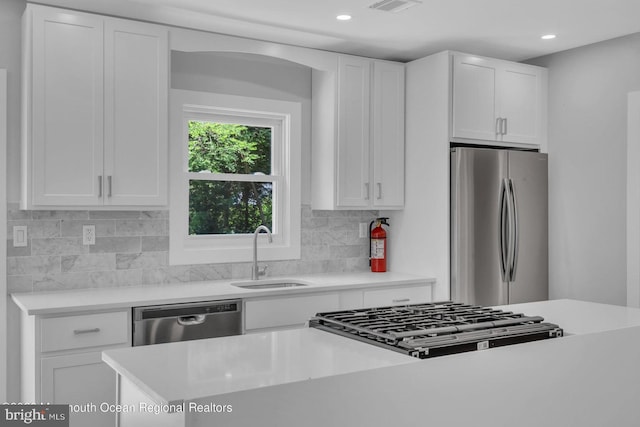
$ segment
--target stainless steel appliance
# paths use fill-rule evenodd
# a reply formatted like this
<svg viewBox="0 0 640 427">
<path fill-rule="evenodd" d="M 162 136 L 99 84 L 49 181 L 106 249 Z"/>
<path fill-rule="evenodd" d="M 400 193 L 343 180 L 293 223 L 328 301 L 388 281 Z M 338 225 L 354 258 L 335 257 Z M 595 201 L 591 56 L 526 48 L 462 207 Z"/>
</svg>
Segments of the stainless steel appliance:
<svg viewBox="0 0 640 427">
<path fill-rule="evenodd" d="M 417 304 L 319 313 L 309 321 L 309 326 L 386 348 L 418 358 L 427 358 L 444 355 L 471 351 L 563 336 L 563 330 L 557 325 L 543 322 L 544 318 L 537 316 L 527 316 L 490 308 L 448 302 Z"/>
<path fill-rule="evenodd" d="M 535 152 L 458 147 L 451 150 L 451 299 L 457 302 L 490 306 L 544 300 L 548 299 L 548 240 L 547 155 Z"/>
<path fill-rule="evenodd" d="M 242 300 L 223 300 L 221 301 L 214 301 L 138 307 L 133 307 L 133 346 L 137 346 L 217 337 L 242 334 Z"/>
</svg>

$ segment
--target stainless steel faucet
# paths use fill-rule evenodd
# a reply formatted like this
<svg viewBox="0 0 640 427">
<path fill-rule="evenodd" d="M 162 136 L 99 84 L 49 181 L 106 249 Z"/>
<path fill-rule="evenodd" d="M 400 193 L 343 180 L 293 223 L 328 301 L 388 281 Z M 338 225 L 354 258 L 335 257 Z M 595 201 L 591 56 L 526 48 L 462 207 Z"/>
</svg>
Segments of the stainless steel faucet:
<svg viewBox="0 0 640 427">
<path fill-rule="evenodd" d="M 253 244 L 253 260 L 252 275 L 251 280 L 257 280 L 261 276 L 266 275 L 266 266 L 262 269 L 259 268 L 257 258 L 257 239 L 258 235 L 261 231 L 265 231 L 267 234 L 269 243 L 272 243 L 272 236 L 271 232 L 268 227 L 263 225 L 259 225 L 261 226 L 257 227 L 254 233 Z"/>
</svg>

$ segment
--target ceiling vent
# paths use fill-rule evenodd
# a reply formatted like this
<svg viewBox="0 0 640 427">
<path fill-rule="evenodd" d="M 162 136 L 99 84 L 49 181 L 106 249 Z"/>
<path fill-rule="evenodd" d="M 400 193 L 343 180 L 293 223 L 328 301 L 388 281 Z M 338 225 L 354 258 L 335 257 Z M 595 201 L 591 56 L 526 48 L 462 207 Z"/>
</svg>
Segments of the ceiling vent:
<svg viewBox="0 0 640 427">
<path fill-rule="evenodd" d="M 398 12 L 423 3 L 419 0 L 383 0 L 369 6 L 370 8 L 387 12 Z"/>
</svg>

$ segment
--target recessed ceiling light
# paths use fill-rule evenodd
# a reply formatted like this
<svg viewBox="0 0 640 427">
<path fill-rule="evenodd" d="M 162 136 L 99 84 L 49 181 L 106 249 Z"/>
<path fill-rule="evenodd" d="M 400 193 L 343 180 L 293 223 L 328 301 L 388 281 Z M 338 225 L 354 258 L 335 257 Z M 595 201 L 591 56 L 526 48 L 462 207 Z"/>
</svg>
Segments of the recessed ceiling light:
<svg viewBox="0 0 640 427">
<path fill-rule="evenodd" d="M 347 21 L 352 19 L 352 16 L 347 14 L 343 14 L 336 16 L 336 19 L 342 21 Z"/>
<path fill-rule="evenodd" d="M 541 39 L 546 40 L 550 40 L 556 38 L 556 35 L 554 34 L 549 34 L 541 36 Z"/>
</svg>

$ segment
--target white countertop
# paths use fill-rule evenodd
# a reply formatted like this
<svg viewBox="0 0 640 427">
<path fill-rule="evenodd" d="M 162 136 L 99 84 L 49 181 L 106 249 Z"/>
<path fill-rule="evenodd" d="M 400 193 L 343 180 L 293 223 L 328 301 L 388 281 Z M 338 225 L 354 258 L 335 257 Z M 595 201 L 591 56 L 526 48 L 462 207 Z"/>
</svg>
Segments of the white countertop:
<svg viewBox="0 0 640 427">
<path fill-rule="evenodd" d="M 640 326 L 616 330 L 563 337 L 429 359 L 414 363 L 289 384 L 285 386 L 258 389 L 200 400 L 200 403 L 212 402 L 233 407 L 233 412 L 224 414 L 191 414 L 186 425 L 195 427 L 217 425 L 232 427 L 259 425 L 263 427 L 296 427 L 357 426 L 380 427 L 396 426 L 481 427 L 511 426 L 524 427 L 637 427 L 640 423 Z"/>
<path fill-rule="evenodd" d="M 558 324 L 572 336 L 504 347 L 494 359 L 495 349 L 464 355 L 445 356 L 422 361 L 393 351 L 314 329 L 300 329 L 150 346 L 110 350 L 103 353 L 103 360 L 120 374 L 125 376 L 158 403 L 176 402 L 299 382 L 305 380 L 332 377 L 338 375 L 405 364 L 418 364 L 429 372 L 438 371 L 425 366 L 439 366 L 446 372 L 457 372 L 460 364 L 490 363 L 486 366 L 493 369 L 495 361 L 501 357 L 516 365 L 520 363 L 509 359 L 524 352 L 540 352 L 541 360 L 548 360 L 555 351 L 571 354 L 582 345 L 569 339 L 624 328 L 636 339 L 640 351 L 640 329 L 632 327 L 640 325 L 640 310 L 631 308 L 568 300 L 558 300 L 500 307 L 500 308 L 530 315 L 541 315 L 549 322 Z M 434 385 L 444 380 L 436 375 Z M 561 341 L 561 343 L 545 344 L 550 341 Z"/>
<path fill-rule="evenodd" d="M 619 329 L 630 327 L 640 326 L 640 310 L 636 308 L 605 304 L 599 304 L 583 301 L 562 299 L 549 301 L 518 304 L 497 307 L 497 308 L 510 311 L 543 317 L 546 322 L 558 324 L 564 331 L 565 335 L 593 333 Z"/>
<path fill-rule="evenodd" d="M 168 285 L 89 289 L 65 291 L 27 293 L 18 293 L 12 294 L 13 301 L 25 312 L 30 315 L 54 314 L 63 312 L 67 313 L 94 310 L 103 310 L 150 305 L 223 299 L 246 298 L 281 295 L 288 295 L 351 289 L 435 283 L 435 279 L 400 273 L 391 272 L 381 273 L 362 272 L 360 273 L 337 273 L 291 276 L 276 278 L 272 277 L 255 282 L 263 282 L 275 280 L 290 281 L 302 281 L 309 286 L 290 288 L 251 290 L 241 288 L 231 285 L 237 282 L 249 282 L 245 279 L 223 280 L 200 282 L 179 283 Z"/>
<path fill-rule="evenodd" d="M 254 389 L 408 363 L 414 363 L 420 360 L 399 353 L 311 328 L 271 332 L 112 350 L 103 352 L 103 360 L 116 371 L 135 384 L 158 404 L 176 404 L 202 397 Z"/>
</svg>

